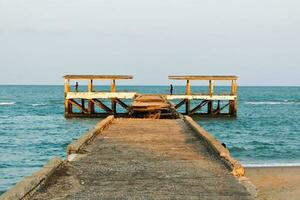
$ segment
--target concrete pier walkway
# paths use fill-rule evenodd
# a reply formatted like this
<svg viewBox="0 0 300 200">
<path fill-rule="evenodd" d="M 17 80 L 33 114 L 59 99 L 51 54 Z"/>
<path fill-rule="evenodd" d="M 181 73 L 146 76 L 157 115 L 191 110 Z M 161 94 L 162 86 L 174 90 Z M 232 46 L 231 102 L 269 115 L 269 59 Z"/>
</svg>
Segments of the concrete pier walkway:
<svg viewBox="0 0 300 200">
<path fill-rule="evenodd" d="M 39 189 L 32 198 L 36 200 L 61 199 L 154 199 L 253 199 L 245 187 L 241 184 L 237 180 L 217 157 L 208 151 L 207 147 L 191 127 L 186 124 L 183 119 L 115 119 L 109 127 L 102 132 L 88 145 L 83 150 L 84 154 L 78 155 L 74 160 L 69 162 L 61 168 L 57 169 L 44 186 Z"/>
</svg>

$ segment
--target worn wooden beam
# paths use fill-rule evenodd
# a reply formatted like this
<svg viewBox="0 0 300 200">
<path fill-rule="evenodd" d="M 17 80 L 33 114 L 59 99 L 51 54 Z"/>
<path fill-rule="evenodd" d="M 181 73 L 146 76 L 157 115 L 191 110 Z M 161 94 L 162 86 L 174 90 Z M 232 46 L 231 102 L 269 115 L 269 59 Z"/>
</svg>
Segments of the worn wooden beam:
<svg viewBox="0 0 300 200">
<path fill-rule="evenodd" d="M 213 80 L 209 80 L 209 95 L 212 97 L 214 93 L 214 87 Z"/>
<path fill-rule="evenodd" d="M 224 106 L 220 107 L 215 111 L 214 110 L 214 114 L 220 114 L 222 110 L 229 106 L 229 103 L 225 104 Z"/>
<path fill-rule="evenodd" d="M 209 100 L 211 101 L 208 101 L 208 104 L 207 109 L 208 109 L 207 113 L 209 114 L 213 114 L 214 109 L 213 106 L 213 100 Z"/>
<path fill-rule="evenodd" d="M 177 109 L 183 105 L 184 103 L 185 105 L 186 99 L 184 99 L 181 101 L 176 105 L 175 104 L 175 109 Z"/>
<path fill-rule="evenodd" d="M 72 99 L 69 99 L 69 102 L 73 105 L 77 107 L 78 109 L 84 113 L 88 113 L 88 111 L 79 104 L 79 103 Z"/>
<path fill-rule="evenodd" d="M 68 100 L 67 97 L 67 95 L 70 91 L 71 90 L 70 85 L 70 81 L 69 79 L 65 79 L 64 82 L 64 98 L 65 96 L 64 102 L 65 112 L 65 116 L 66 116 L 71 113 L 72 113 L 72 106 Z"/>
<path fill-rule="evenodd" d="M 117 98 L 115 99 L 118 104 L 121 105 L 124 109 L 129 110 L 129 106 L 119 99 Z"/>
<path fill-rule="evenodd" d="M 94 104 L 94 102 L 89 100 L 88 103 L 88 109 L 89 113 L 94 113 L 95 109 Z M 88 92 L 93 92 L 93 86 L 94 88 L 93 84 L 93 80 L 91 78 L 88 82 Z"/>
<path fill-rule="evenodd" d="M 233 75 L 229 76 L 201 76 L 193 75 L 195 76 L 187 75 L 183 75 L 181 76 L 169 76 L 169 79 L 176 80 L 237 80 L 238 78 L 238 77 Z"/>
<path fill-rule="evenodd" d="M 114 115 L 115 114 L 116 114 L 117 111 L 116 106 L 117 105 L 116 102 L 115 98 L 112 98 L 111 101 L 111 109 Z M 116 81 L 114 78 L 111 83 L 111 92 L 116 92 Z"/>
<path fill-rule="evenodd" d="M 133 76 L 131 75 L 65 75 L 64 78 L 67 79 L 72 80 L 70 79 L 75 80 L 73 79 L 82 80 L 91 80 L 89 79 L 98 80 L 107 80 L 116 79 L 114 80 L 119 79 L 133 79 Z"/>
<path fill-rule="evenodd" d="M 68 92 L 66 98 L 67 99 L 82 99 L 80 98 L 87 99 L 109 99 L 113 98 L 126 99 L 133 99 L 136 94 L 136 92 Z"/>
<path fill-rule="evenodd" d="M 100 108 L 106 111 L 107 113 L 112 114 L 113 113 L 112 110 L 100 101 L 97 99 L 91 99 L 92 102 Z"/>
<path fill-rule="evenodd" d="M 208 103 L 208 101 L 207 100 L 203 100 L 200 104 L 190 111 L 190 114 L 194 114 L 200 109 Z"/>
<path fill-rule="evenodd" d="M 198 100 L 233 100 L 237 97 L 236 96 L 228 94 L 228 95 L 216 95 L 211 96 L 208 94 L 193 94 L 189 95 L 165 95 L 166 99 L 170 100 L 181 99 Z"/>
</svg>

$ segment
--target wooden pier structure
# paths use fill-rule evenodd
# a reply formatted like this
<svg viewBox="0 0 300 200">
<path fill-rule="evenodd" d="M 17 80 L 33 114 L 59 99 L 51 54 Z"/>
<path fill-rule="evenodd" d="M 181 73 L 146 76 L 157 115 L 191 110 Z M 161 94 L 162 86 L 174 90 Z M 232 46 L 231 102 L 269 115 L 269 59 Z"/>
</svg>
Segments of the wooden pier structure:
<svg viewBox="0 0 300 200">
<path fill-rule="evenodd" d="M 215 100 L 236 101 L 236 77 L 228 77 L 228 80 L 233 80 L 233 85 L 231 97 L 226 96 L 218 99 L 212 92 L 213 88 L 212 80 L 220 80 L 220 77 L 201 77 L 201 80 L 210 80 L 210 94 L 207 98 L 203 95 L 190 93 L 190 80 L 200 80 L 200 77 L 169 77 L 173 79 L 187 80 L 187 91 L 185 95 L 136 94 L 132 92 L 116 92 L 115 85 L 115 79 L 131 79 L 131 76 L 65 76 L 65 97 L 66 116 L 76 116 L 94 114 L 91 116 L 97 116 L 93 109 L 96 104 L 111 115 L 99 122 L 95 127 L 67 146 L 66 153 L 66 159 L 54 158 L 38 172 L 29 177 L 25 178 L 14 187 L 1 196 L 0 200 L 23 199 L 41 200 L 62 199 L 68 200 L 75 199 L 85 200 L 108 199 L 177 199 L 248 200 L 256 198 L 256 189 L 245 176 L 245 170 L 242 165 L 231 156 L 227 148 L 201 127 L 189 116 L 179 114 L 176 110 L 176 106 L 167 100 L 172 98 L 182 99 L 187 109 L 187 114 L 191 114 L 190 101 L 195 99 L 205 101 L 213 107 L 211 102 Z M 97 92 L 93 90 L 93 83 L 95 79 L 112 79 L 111 92 Z M 89 81 L 88 92 L 70 91 L 70 80 L 78 78 Z M 128 116 L 122 118 L 117 115 L 115 107 L 116 102 L 122 106 L 128 111 Z M 103 106 L 102 99 L 107 99 L 111 101 L 112 108 Z M 129 106 L 119 99 L 132 99 L 134 102 Z M 89 108 L 85 108 L 85 103 L 79 104 L 78 99 L 88 101 Z M 72 112 L 72 106 L 76 106 L 81 112 L 76 114 Z"/>
<path fill-rule="evenodd" d="M 104 117 L 113 114 L 113 115 L 122 114 L 117 112 L 117 104 L 118 104 L 128 111 L 130 107 L 121 100 L 126 99 L 133 99 L 136 93 L 134 92 L 116 92 L 116 80 L 125 80 L 132 79 L 134 76 L 126 75 L 65 75 L 64 78 L 65 104 L 65 117 Z M 107 80 L 111 81 L 110 91 L 95 91 L 95 87 L 94 82 L 97 80 Z M 72 90 L 70 82 L 72 81 L 85 81 L 87 84 L 87 90 L 82 92 L 75 88 Z M 103 103 L 103 100 L 109 100 L 111 105 L 110 107 L 109 107 Z M 96 106 L 105 112 L 96 112 Z M 88 106 L 86 108 L 86 102 L 88 102 Z M 74 106 L 78 111 L 74 111 Z"/>
<path fill-rule="evenodd" d="M 238 102 L 237 91 L 237 76 L 169 76 L 169 80 L 182 80 L 186 81 L 186 89 L 185 94 L 138 94 L 135 92 L 124 92 L 116 90 L 116 81 L 124 79 L 132 79 L 134 76 L 126 75 L 64 75 L 65 83 L 65 117 L 105 117 L 109 115 L 122 116 L 129 116 L 138 112 L 142 113 L 143 101 L 147 101 L 148 105 L 152 101 L 152 106 L 148 106 L 147 111 L 149 114 L 149 109 L 152 109 L 153 116 L 160 116 L 164 117 L 166 115 L 165 110 L 174 110 L 183 114 L 193 116 L 211 116 L 215 117 L 220 116 L 224 116 L 237 117 L 237 111 Z M 214 81 L 231 81 L 231 89 L 230 93 L 215 93 L 214 88 Z M 208 81 L 208 93 L 196 93 L 191 90 L 191 81 Z M 94 84 L 95 80 L 108 80 L 111 82 L 110 91 L 96 91 Z M 71 90 L 71 81 L 85 81 L 87 84 L 86 91 L 78 91 L 78 89 Z M 157 107 L 165 106 L 169 109 L 153 109 L 155 103 Z M 118 112 L 117 105 L 121 106 L 124 112 Z M 180 108 L 185 106 L 184 112 L 180 112 Z M 130 100 L 127 104 L 123 101 Z M 178 103 L 174 103 L 174 101 L 179 101 Z"/>
<path fill-rule="evenodd" d="M 167 100 L 183 99 L 174 107 L 177 109 L 184 105 L 185 105 L 185 113 L 183 114 L 190 115 L 195 115 L 214 116 L 227 115 L 233 117 L 237 117 L 237 108 L 238 104 L 237 93 L 237 82 L 238 76 L 169 76 L 169 79 L 174 80 L 182 80 L 186 81 L 186 93 L 183 95 L 167 95 Z M 229 93 L 216 94 L 214 91 L 214 83 L 217 81 L 231 81 L 231 92 Z M 193 93 L 191 90 L 191 81 L 208 81 L 209 84 L 208 89 L 208 93 Z M 202 107 L 207 106 L 207 113 L 197 113 Z M 193 108 L 191 108 L 191 101 L 201 101 Z M 225 105 L 221 106 L 221 102 L 225 102 Z M 221 112 L 228 108 L 228 112 Z M 215 108 L 214 106 L 216 101 L 217 105 Z"/>
</svg>

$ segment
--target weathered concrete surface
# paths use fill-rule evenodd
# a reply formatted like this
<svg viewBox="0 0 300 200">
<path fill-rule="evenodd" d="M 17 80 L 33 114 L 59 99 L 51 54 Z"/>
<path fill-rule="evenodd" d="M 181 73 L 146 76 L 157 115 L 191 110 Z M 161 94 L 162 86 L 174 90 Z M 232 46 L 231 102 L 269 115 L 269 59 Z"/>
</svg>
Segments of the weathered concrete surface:
<svg viewBox="0 0 300 200">
<path fill-rule="evenodd" d="M 58 169 L 53 177 L 49 179 L 48 183 L 36 193 L 33 199 L 253 199 L 242 184 L 241 185 L 219 159 L 209 153 L 197 134 L 182 120 L 128 119 L 115 119 L 110 127 L 97 136 L 85 149 L 87 153 L 70 162 L 63 168 Z"/>
<path fill-rule="evenodd" d="M 0 200 L 7 200 L 26 199 L 31 199 L 31 195 L 33 195 L 35 191 L 36 190 L 46 182 L 49 177 L 62 165 L 63 165 L 64 161 L 62 158 L 56 157 L 52 159 L 46 164 L 45 164 L 43 168 L 37 172 L 30 176 L 24 178 L 13 187 L 2 195 L 0 196 Z"/>
</svg>

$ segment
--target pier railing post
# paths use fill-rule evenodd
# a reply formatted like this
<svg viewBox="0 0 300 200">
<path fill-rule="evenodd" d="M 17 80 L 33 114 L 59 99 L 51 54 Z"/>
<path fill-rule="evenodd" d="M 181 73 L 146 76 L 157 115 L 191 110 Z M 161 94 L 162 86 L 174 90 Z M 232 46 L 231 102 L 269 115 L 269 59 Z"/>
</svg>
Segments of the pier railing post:
<svg viewBox="0 0 300 200">
<path fill-rule="evenodd" d="M 113 98 L 111 100 L 111 107 L 113 114 L 116 114 L 116 100 L 117 99 Z M 116 81 L 117 80 L 113 79 L 111 85 L 111 92 L 116 92 Z"/>
<path fill-rule="evenodd" d="M 237 107 L 238 103 L 237 94 L 237 80 L 232 80 L 231 91 L 231 95 L 234 95 L 235 97 L 233 101 L 232 99 L 229 103 L 229 114 L 233 117 L 237 116 Z"/>
<path fill-rule="evenodd" d="M 65 100 L 64 98 L 65 112 L 65 116 L 68 117 L 70 113 L 71 114 L 72 112 L 72 106 L 68 99 L 67 98 L 67 93 L 70 92 L 71 88 L 70 87 L 70 81 L 69 79 L 65 79 L 64 82 L 64 92 Z"/>
<path fill-rule="evenodd" d="M 93 101 L 89 100 L 88 105 L 88 110 L 89 114 L 93 114 L 95 109 L 94 105 L 95 106 Z M 88 92 L 93 92 L 93 80 L 91 79 L 89 80 L 88 81 Z"/>
<path fill-rule="evenodd" d="M 213 80 L 209 80 L 209 93 L 210 97 L 212 97 L 214 92 L 214 89 Z M 210 100 L 208 103 L 208 108 L 207 106 L 208 110 L 208 113 L 209 115 L 213 114 L 213 100 Z"/>
<path fill-rule="evenodd" d="M 186 106 L 186 109 L 185 114 L 188 115 L 190 114 L 190 101 L 188 97 L 186 100 L 186 104 L 185 102 Z M 190 95 L 191 93 L 190 84 L 190 80 L 187 80 L 186 89 L 186 95 Z"/>
</svg>

